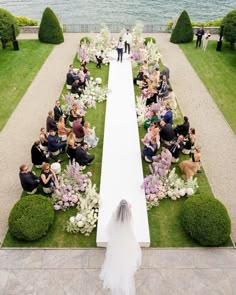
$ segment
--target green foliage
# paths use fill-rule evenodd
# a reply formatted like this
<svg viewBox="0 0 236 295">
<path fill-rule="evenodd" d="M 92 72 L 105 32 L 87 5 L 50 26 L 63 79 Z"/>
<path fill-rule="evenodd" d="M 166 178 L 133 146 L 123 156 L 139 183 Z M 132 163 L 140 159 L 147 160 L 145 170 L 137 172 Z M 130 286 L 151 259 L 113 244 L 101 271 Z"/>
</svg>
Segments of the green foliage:
<svg viewBox="0 0 236 295">
<path fill-rule="evenodd" d="M 187 233 L 201 244 L 205 246 L 217 246 L 221 245 L 229 240 L 231 229 L 231 223 L 226 209 L 221 202 L 214 198 L 207 198 L 203 196 L 193 196 L 184 203 L 182 219 L 182 224 Z"/>
<path fill-rule="evenodd" d="M 201 27 L 201 26 L 206 27 L 217 27 L 221 26 L 222 22 L 222 18 L 218 18 L 218 19 L 208 21 L 200 22 L 191 21 L 192 25 L 192 26 Z"/>
<path fill-rule="evenodd" d="M 222 23 L 223 18 L 219 18 L 217 19 L 208 21 L 200 22 L 195 21 L 191 21 L 192 26 L 195 27 L 195 26 L 198 27 L 202 27 L 200 26 L 207 27 L 220 27 Z M 168 20 L 166 23 L 166 31 L 167 31 L 171 30 L 173 25 L 173 21 L 172 20 Z"/>
<path fill-rule="evenodd" d="M 11 211 L 9 218 L 9 230 L 12 236 L 16 237 L 14 238 L 30 241 L 36 240 L 40 238 L 45 235 L 49 228 L 53 224 L 54 218 L 54 211 L 53 206 L 49 199 L 45 197 L 37 195 L 33 195 L 24 197 L 17 202 Z"/>
<path fill-rule="evenodd" d="M 233 10 L 226 15 L 223 20 L 222 23 L 224 26 L 223 35 L 226 41 L 230 42 L 232 49 L 235 42 L 236 44 L 236 9 L 234 10 Z"/>
<path fill-rule="evenodd" d="M 144 45 L 148 45 L 146 44 L 153 42 L 151 43 L 156 44 L 156 39 L 152 37 L 148 37 L 144 38 Z"/>
<path fill-rule="evenodd" d="M 38 26 L 39 24 L 40 23 L 36 20 L 23 16 L 17 16 L 15 17 L 18 25 L 18 26 L 22 27 L 20 26 Z"/>
<path fill-rule="evenodd" d="M 44 11 L 40 25 L 38 36 L 39 40 L 44 43 L 57 44 L 64 42 L 64 38 L 62 30 L 58 20 L 56 16 L 52 10 L 48 7 L 44 10 Z"/>
<path fill-rule="evenodd" d="M 175 27 L 172 32 L 170 40 L 173 43 L 177 43 L 175 44 L 182 43 L 187 43 L 192 41 L 193 39 L 193 31 L 190 19 L 188 14 L 187 11 L 184 10 L 179 17 Z"/>
<path fill-rule="evenodd" d="M 14 25 L 16 37 L 19 33 L 19 28 L 17 24 L 16 19 L 11 13 L 4 9 L 0 8 L 0 39 L 2 43 L 2 48 L 5 49 L 8 42 L 13 40 L 12 25 Z"/>
<path fill-rule="evenodd" d="M 92 39 L 88 37 L 82 37 L 80 40 L 80 46 L 84 43 L 90 44 L 92 41 Z"/>
</svg>

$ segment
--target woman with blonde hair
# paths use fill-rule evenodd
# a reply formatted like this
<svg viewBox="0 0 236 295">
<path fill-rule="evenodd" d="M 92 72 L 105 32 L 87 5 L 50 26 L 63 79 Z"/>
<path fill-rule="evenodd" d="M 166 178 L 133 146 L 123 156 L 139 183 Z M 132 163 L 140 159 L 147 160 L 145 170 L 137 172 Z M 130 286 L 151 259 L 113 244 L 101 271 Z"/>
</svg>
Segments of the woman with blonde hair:
<svg viewBox="0 0 236 295">
<path fill-rule="evenodd" d="M 87 143 L 89 148 L 95 148 L 98 143 L 99 139 L 96 135 L 95 131 L 95 127 L 91 128 L 90 127 L 90 123 L 87 121 L 85 122 L 83 127 L 85 136 L 84 137 L 84 142 Z"/>
<path fill-rule="evenodd" d="M 77 145 L 76 142 L 76 138 L 75 134 L 71 131 L 68 135 L 67 140 L 67 154 L 69 157 L 71 161 L 72 162 L 75 158 Z"/>
<path fill-rule="evenodd" d="M 200 147 L 196 146 L 198 147 L 195 147 L 194 151 L 191 155 L 191 159 L 182 161 L 179 166 L 183 174 L 186 179 L 187 180 L 194 176 L 199 170 L 200 172 L 200 160 L 201 156 L 200 151 Z"/>
<path fill-rule="evenodd" d="M 68 133 L 69 133 L 71 129 L 70 128 L 66 128 L 65 125 L 65 123 L 64 116 L 61 116 L 58 121 L 57 125 L 58 131 L 58 136 L 62 138 L 62 141 L 66 141 Z"/>
</svg>

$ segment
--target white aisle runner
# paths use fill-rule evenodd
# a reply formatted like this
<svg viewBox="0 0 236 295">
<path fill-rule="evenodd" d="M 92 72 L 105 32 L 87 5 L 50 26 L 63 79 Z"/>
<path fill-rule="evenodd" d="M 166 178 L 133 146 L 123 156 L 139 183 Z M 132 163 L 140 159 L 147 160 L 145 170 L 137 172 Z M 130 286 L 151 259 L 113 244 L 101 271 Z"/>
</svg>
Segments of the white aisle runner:
<svg viewBox="0 0 236 295">
<path fill-rule="evenodd" d="M 131 204 L 134 223 L 135 236 L 142 247 L 150 247 L 150 242 L 149 229 L 144 191 L 140 187 L 143 181 L 142 163 L 141 160 L 138 129 L 135 107 L 135 99 L 133 86 L 131 62 L 125 58 L 122 64 L 113 59 L 110 63 L 108 87 L 110 91 L 107 100 L 105 123 L 103 151 L 100 196 L 100 204 L 97 234 L 97 246 L 103 247 L 107 244 L 106 226 L 113 212 L 118 205 L 121 199 L 125 199 Z"/>
</svg>

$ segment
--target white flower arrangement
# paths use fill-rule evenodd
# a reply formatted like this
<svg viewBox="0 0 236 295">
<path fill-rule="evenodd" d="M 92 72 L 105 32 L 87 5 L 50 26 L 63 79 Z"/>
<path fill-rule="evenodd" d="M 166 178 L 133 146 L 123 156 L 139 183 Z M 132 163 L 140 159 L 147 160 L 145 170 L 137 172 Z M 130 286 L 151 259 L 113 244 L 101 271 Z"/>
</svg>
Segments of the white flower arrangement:
<svg viewBox="0 0 236 295">
<path fill-rule="evenodd" d="M 83 104 L 85 108 L 96 108 L 96 104 L 97 102 L 99 103 L 104 101 L 105 100 L 106 100 L 108 92 L 108 89 L 100 86 L 93 80 L 89 80 L 91 81 L 88 81 L 83 94 L 81 95 L 80 100 Z"/>
<path fill-rule="evenodd" d="M 141 96 L 137 96 L 136 99 L 136 109 L 138 125 L 141 126 L 143 126 L 144 122 L 146 119 L 145 115 L 147 111 L 146 102 Z"/>
<path fill-rule="evenodd" d="M 179 178 L 175 171 L 174 167 L 166 176 L 162 177 L 152 174 L 145 177 L 144 181 L 141 187 L 145 190 L 146 199 L 147 205 L 148 210 L 155 206 L 159 206 L 159 200 L 165 198 L 169 198 L 174 201 L 184 196 L 188 197 L 192 195 L 196 192 L 198 187 L 197 178 L 191 178 L 187 181 L 182 180 L 184 179 Z"/>
<path fill-rule="evenodd" d="M 96 226 L 96 225 L 98 218 L 99 196 L 97 192 L 96 191 L 96 185 L 92 185 L 92 183 L 90 179 L 84 195 L 80 200 L 80 202 L 77 207 L 78 211 L 77 215 L 75 216 L 70 217 L 69 221 L 67 221 L 65 228 L 66 231 L 72 233 L 81 233 L 85 235 L 85 236 L 89 236 L 92 231 Z"/>
</svg>

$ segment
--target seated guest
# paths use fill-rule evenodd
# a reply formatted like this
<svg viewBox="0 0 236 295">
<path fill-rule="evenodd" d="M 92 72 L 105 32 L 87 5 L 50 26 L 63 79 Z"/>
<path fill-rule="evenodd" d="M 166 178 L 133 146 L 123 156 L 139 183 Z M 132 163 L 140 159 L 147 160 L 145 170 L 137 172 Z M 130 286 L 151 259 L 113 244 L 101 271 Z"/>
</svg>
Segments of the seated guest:
<svg viewBox="0 0 236 295">
<path fill-rule="evenodd" d="M 168 105 L 166 108 L 166 112 L 164 116 L 162 116 L 162 118 L 165 122 L 167 125 L 168 123 L 172 125 L 173 123 L 173 114 L 171 109 Z"/>
<path fill-rule="evenodd" d="M 28 194 L 32 194 L 36 193 L 38 185 L 39 185 L 40 181 L 38 177 L 36 176 L 34 172 L 30 171 L 29 171 L 27 166 L 23 164 L 23 165 L 20 166 L 20 170 L 19 174 L 20 180 L 23 190 L 27 192 Z"/>
<path fill-rule="evenodd" d="M 57 123 L 59 119 L 62 115 L 63 116 L 66 118 L 66 117 L 63 112 L 60 105 L 60 101 L 58 99 L 55 104 L 54 111 L 54 119 Z"/>
<path fill-rule="evenodd" d="M 71 93 L 73 94 L 77 94 L 79 96 L 82 94 L 83 90 L 83 89 L 79 87 L 80 85 L 79 86 L 80 81 L 78 76 L 76 76 L 75 80 L 72 85 L 71 89 Z"/>
<path fill-rule="evenodd" d="M 144 121 L 144 128 L 147 129 L 148 129 L 153 122 L 156 121 L 158 122 L 159 121 L 158 117 L 154 111 L 150 111 L 150 114 L 148 114 L 149 118 L 148 119 Z"/>
<path fill-rule="evenodd" d="M 193 128 L 191 128 L 189 132 L 184 141 L 184 149 L 182 151 L 183 154 L 190 154 L 190 153 L 192 150 L 195 144 L 196 138 L 195 133 L 195 129 Z"/>
<path fill-rule="evenodd" d="M 157 60 L 155 59 L 153 62 L 153 63 L 150 68 L 149 72 L 151 73 L 149 74 L 152 74 L 157 71 L 159 71 L 159 65 Z"/>
<path fill-rule="evenodd" d="M 155 87 L 158 87 L 159 81 L 159 71 L 158 70 L 154 70 L 150 76 L 150 79 Z"/>
<path fill-rule="evenodd" d="M 87 84 L 90 80 L 91 76 L 91 75 L 90 71 L 87 71 L 84 77 L 84 81 L 87 86 Z"/>
<path fill-rule="evenodd" d="M 39 135 L 40 142 L 40 146 L 41 150 L 45 151 L 46 153 L 48 150 L 48 138 L 46 133 L 46 129 L 45 128 L 41 128 L 40 131 L 40 137 Z"/>
<path fill-rule="evenodd" d="M 33 165 L 37 168 L 41 168 L 43 163 L 45 162 L 49 162 L 49 161 L 42 150 L 40 148 L 40 142 L 38 139 L 33 145 L 31 149 L 31 157 Z"/>
<path fill-rule="evenodd" d="M 177 140 L 173 142 L 172 143 L 169 149 L 172 155 L 172 163 L 177 163 L 179 161 L 179 157 L 180 153 L 182 150 L 184 146 L 184 138 L 181 134 L 180 136 L 178 136 Z"/>
<path fill-rule="evenodd" d="M 54 116 L 52 111 L 49 111 L 48 116 L 46 122 L 46 128 L 48 133 L 50 129 L 51 130 L 57 131 L 57 124 L 55 120 L 54 121 Z"/>
<path fill-rule="evenodd" d="M 153 160 L 152 164 L 151 169 L 152 174 L 158 175 L 162 177 L 165 176 L 170 168 L 172 159 L 172 155 L 168 148 L 168 145 L 163 144 L 162 147 L 162 151 L 159 155 L 155 156 L 153 156 L 152 160 Z"/>
<path fill-rule="evenodd" d="M 76 157 L 76 149 L 77 147 L 75 134 L 71 131 L 68 135 L 67 140 L 67 154 L 69 157 L 71 161 L 72 162 Z"/>
<path fill-rule="evenodd" d="M 61 150 L 64 151 L 65 151 L 66 144 L 65 143 L 61 143 L 59 139 L 56 135 L 54 130 L 50 130 L 49 132 L 48 141 L 48 150 L 50 154 L 54 155 L 59 154 Z"/>
<path fill-rule="evenodd" d="M 80 166 L 86 166 L 91 165 L 92 161 L 94 160 L 95 156 L 93 155 L 88 154 L 87 149 L 88 149 L 88 145 L 85 143 L 81 143 L 81 145 L 77 147 L 76 152 L 76 162 L 78 162 Z"/>
<path fill-rule="evenodd" d="M 150 141 L 147 143 L 145 145 L 142 151 L 142 156 L 144 157 L 145 161 L 151 163 L 152 161 L 152 157 L 155 156 L 156 152 L 157 152 L 157 148 L 156 137 L 152 137 Z"/>
<path fill-rule="evenodd" d="M 96 67 L 101 69 L 101 65 L 103 61 L 104 57 L 104 52 L 102 49 L 101 52 L 96 54 L 95 57 L 97 62 Z"/>
<path fill-rule="evenodd" d="M 95 127 L 91 128 L 90 129 L 90 124 L 89 122 L 85 122 L 83 128 L 84 128 L 84 132 L 85 136 L 84 137 L 84 142 L 87 143 L 89 148 L 95 148 L 98 143 L 99 139 L 96 135 L 95 131 Z"/>
<path fill-rule="evenodd" d="M 73 122 L 77 120 L 79 117 L 77 104 L 75 102 L 72 106 L 71 111 L 70 109 L 69 121 L 71 124 L 70 124 L 71 126 Z"/>
<path fill-rule="evenodd" d="M 191 159 L 182 161 L 179 166 L 183 174 L 186 179 L 187 180 L 194 176 L 199 170 L 200 172 L 200 157 L 201 159 L 200 151 L 200 147 L 197 146 L 194 150 L 194 151 L 191 155 Z"/>
<path fill-rule="evenodd" d="M 173 111 L 174 110 L 178 107 L 177 106 L 176 97 L 174 92 L 173 91 L 171 87 L 168 87 L 168 94 L 165 98 L 164 96 L 164 104 L 165 106 L 169 105 Z"/>
<path fill-rule="evenodd" d="M 52 193 L 55 189 L 59 187 L 59 186 L 58 182 L 57 177 L 54 171 L 50 169 L 50 165 L 49 163 L 45 163 L 44 165 L 43 163 L 42 172 L 41 170 L 40 180 L 44 193 L 48 194 Z"/>
<path fill-rule="evenodd" d="M 146 144 L 150 141 L 152 137 L 156 137 L 157 148 L 159 149 L 160 145 L 160 130 L 158 124 L 158 122 L 157 121 L 153 121 L 155 122 L 151 123 L 150 127 L 148 128 L 148 132 L 146 133 L 144 137 L 141 141 L 144 143 L 142 144 Z"/>
<path fill-rule="evenodd" d="M 174 130 L 177 136 L 179 135 L 183 135 L 184 137 L 187 136 L 188 132 L 189 133 L 190 124 L 189 123 L 188 117 L 184 116 L 184 120 L 183 124 L 179 125 L 176 126 Z"/>
<path fill-rule="evenodd" d="M 163 120 L 161 120 L 160 125 L 161 130 L 160 133 L 160 137 L 162 141 L 166 142 L 166 144 L 170 144 L 170 141 L 174 139 L 176 136 L 173 128 L 171 124 L 169 123 L 165 123 L 165 121 Z"/>
<path fill-rule="evenodd" d="M 167 81 L 163 81 L 163 82 L 160 89 L 158 93 L 158 97 L 164 99 L 168 96 L 168 89 L 169 87 Z"/>
<path fill-rule="evenodd" d="M 88 71 L 87 64 L 87 63 L 85 60 L 81 62 L 81 67 L 83 67 L 83 71 L 85 75 Z"/>
<path fill-rule="evenodd" d="M 143 75 L 144 77 L 143 69 L 142 65 L 139 69 L 139 71 L 137 75 L 133 80 L 133 82 L 135 85 L 139 85 L 142 80 L 143 82 Z"/>
<path fill-rule="evenodd" d="M 72 69 L 71 68 L 67 74 L 66 79 L 66 84 L 70 86 L 72 86 L 73 82 L 75 81 L 75 77 L 74 73 Z"/>
<path fill-rule="evenodd" d="M 65 125 L 65 121 L 64 116 L 61 116 L 59 119 L 57 126 L 58 130 L 58 136 L 60 137 L 62 141 L 66 141 L 67 137 L 67 135 L 70 131 L 71 130 L 70 128 L 66 128 Z"/>
<path fill-rule="evenodd" d="M 166 64 L 163 65 L 164 67 L 160 74 L 160 79 L 162 79 L 165 74 L 167 80 L 171 79 L 170 78 L 170 71 Z"/>
<path fill-rule="evenodd" d="M 84 138 L 85 133 L 84 132 L 83 125 L 82 127 L 81 120 L 83 119 L 79 118 L 77 120 L 73 122 L 73 126 L 72 129 L 76 137 L 76 141 L 78 142 L 82 142 Z"/>
</svg>

